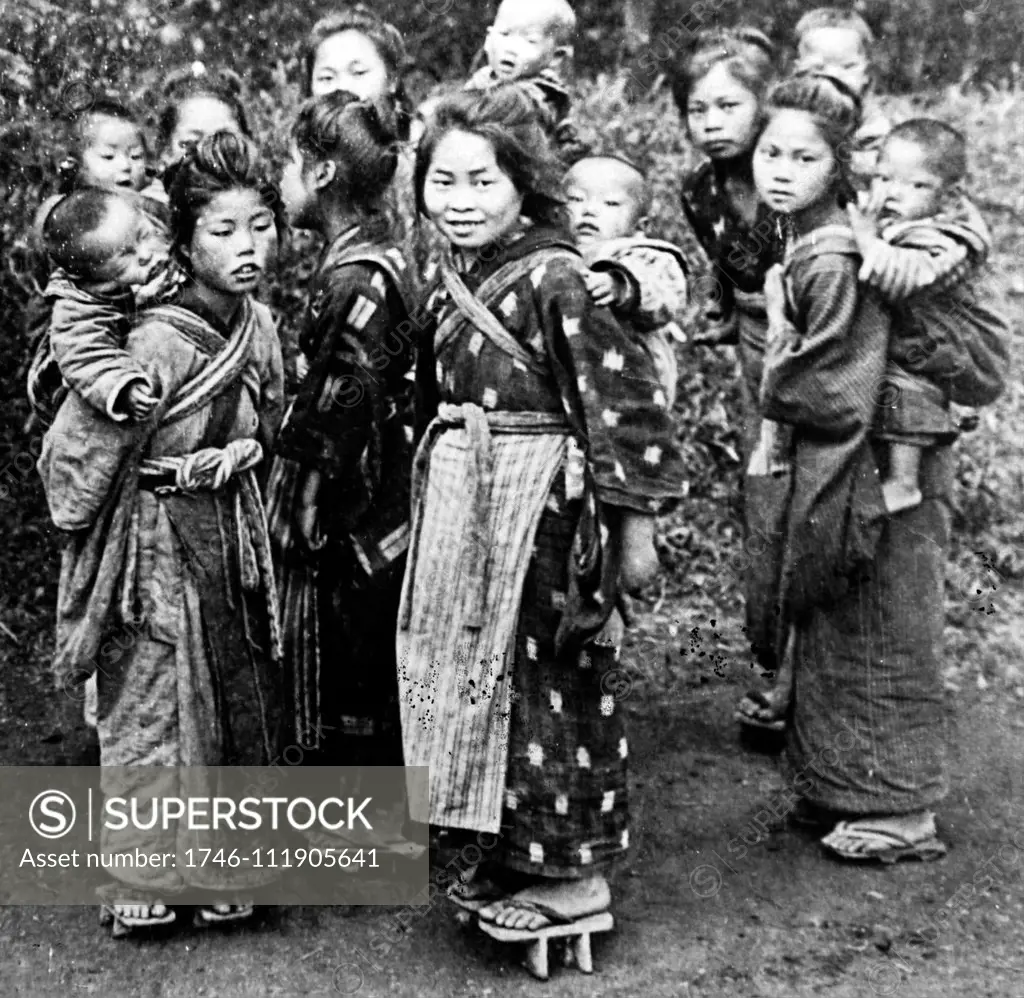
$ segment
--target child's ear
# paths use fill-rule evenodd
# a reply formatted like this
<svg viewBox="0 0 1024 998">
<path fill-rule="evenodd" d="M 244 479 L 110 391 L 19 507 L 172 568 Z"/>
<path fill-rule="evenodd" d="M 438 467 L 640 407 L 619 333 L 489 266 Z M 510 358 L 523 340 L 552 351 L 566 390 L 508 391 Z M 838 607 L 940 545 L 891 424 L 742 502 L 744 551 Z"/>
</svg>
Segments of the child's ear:
<svg viewBox="0 0 1024 998">
<path fill-rule="evenodd" d="M 332 160 L 325 160 L 317 163 L 314 172 L 314 184 L 317 190 L 324 190 L 332 184 L 336 176 L 337 168 L 336 163 Z"/>
<path fill-rule="evenodd" d="M 646 235 L 646 230 L 649 223 L 649 216 L 645 215 L 638 218 L 635 223 L 635 230 Z"/>
</svg>

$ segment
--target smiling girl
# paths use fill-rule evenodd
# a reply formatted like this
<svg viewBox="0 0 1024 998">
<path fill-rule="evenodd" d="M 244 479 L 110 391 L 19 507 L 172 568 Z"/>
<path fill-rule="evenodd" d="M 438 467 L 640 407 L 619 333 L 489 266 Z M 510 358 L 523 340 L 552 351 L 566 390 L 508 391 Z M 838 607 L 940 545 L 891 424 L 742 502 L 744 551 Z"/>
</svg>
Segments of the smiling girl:
<svg viewBox="0 0 1024 998">
<path fill-rule="evenodd" d="M 431 801 L 414 818 L 451 828 L 498 834 L 489 869 L 455 891 L 490 925 L 526 932 L 605 911 L 611 902 L 605 873 L 629 846 L 623 713 L 601 686 L 615 662 L 622 624 L 613 608 L 621 586 L 637 586 L 657 567 L 647 525 L 679 494 L 680 472 L 664 395 L 649 357 L 626 337 L 609 312 L 592 304 L 571 238 L 563 227 L 559 167 L 527 98 L 512 84 L 478 94 L 467 92 L 441 102 L 419 149 L 416 174 L 418 203 L 449 244 L 440 282 L 426 302 L 432 320 L 421 343 L 418 377 L 426 426 L 413 470 L 413 535 L 400 610 L 398 642 L 406 764 L 431 766 Z"/>
<path fill-rule="evenodd" d="M 170 190 L 174 250 L 189 277 L 178 303 L 148 310 L 128 338 L 127 350 L 163 393 L 151 422 L 142 430 L 116 423 L 106 438 L 119 456 L 105 482 L 80 480 L 80 471 L 62 460 L 67 440 L 81 423 L 81 404 L 72 393 L 64 403 L 45 442 L 40 467 L 55 524 L 74 533 L 65 548 L 58 602 L 56 673 L 67 690 L 91 675 L 98 677 L 100 764 L 106 767 L 169 767 L 160 782 L 119 768 L 114 793 L 137 796 L 145 808 L 150 797 L 203 794 L 195 784 L 183 789 L 180 767 L 260 765 L 273 761 L 279 750 L 276 601 L 263 506 L 254 474 L 279 424 L 284 389 L 280 348 L 272 317 L 251 297 L 274 258 L 283 223 L 278 197 L 252 144 L 231 132 L 219 132 L 201 142 L 178 167 Z M 116 933 L 173 922 L 177 913 L 164 902 L 183 887 L 207 892 L 196 917 L 207 925 L 251 916 L 252 905 L 223 901 L 260 885 L 256 871 L 179 867 L 117 870 L 104 913 Z M 173 829 L 127 836 L 104 831 L 104 852 L 144 845 L 146 852 L 180 853 L 196 836 Z M 130 638 L 122 652 L 99 661 L 101 643 L 126 631 Z"/>
</svg>

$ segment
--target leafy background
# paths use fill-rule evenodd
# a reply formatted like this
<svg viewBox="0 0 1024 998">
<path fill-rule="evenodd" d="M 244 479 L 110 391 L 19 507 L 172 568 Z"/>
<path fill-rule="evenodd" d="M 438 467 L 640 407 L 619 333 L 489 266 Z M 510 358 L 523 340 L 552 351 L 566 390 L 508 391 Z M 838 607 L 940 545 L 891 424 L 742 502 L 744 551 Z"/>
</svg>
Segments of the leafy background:
<svg viewBox="0 0 1024 998">
<path fill-rule="evenodd" d="M 39 440 L 23 430 L 28 411 L 23 385 L 28 356 L 21 322 L 26 302 L 45 276 L 25 237 L 35 207 L 53 189 L 68 113 L 85 94 L 100 88 L 130 96 L 153 122 L 162 77 L 189 62 L 230 66 L 245 79 L 258 137 L 276 156 L 298 98 L 298 51 L 302 35 L 330 7 L 307 0 L 256 4 L 239 0 L 71 0 L 0 2 L 0 385 L 5 402 L 0 420 L 0 527 L 4 541 L 0 572 L 0 644 L 9 667 L 0 682 L 38 668 L 48 653 L 56 582 L 56 542 L 33 468 Z M 955 542 L 949 573 L 948 683 L 1003 681 L 1024 697 L 1019 661 L 1022 635 L 1015 617 L 990 620 L 991 593 L 1017 587 L 1024 574 L 1024 489 L 1019 432 L 1024 423 L 1021 324 L 1024 195 L 1020 165 L 1024 157 L 1024 105 L 1018 60 L 1024 33 L 1017 4 L 1004 0 L 867 0 L 856 4 L 882 38 L 876 53 L 880 83 L 894 119 L 922 111 L 950 119 L 970 136 L 974 191 L 996 234 L 995 266 L 1002 274 L 1017 319 L 1008 391 L 984 416 L 981 429 L 959 443 Z M 623 2 L 577 2 L 582 31 L 577 49 L 578 120 L 598 146 L 622 149 L 650 169 L 659 235 L 689 245 L 678 206 L 679 177 L 693 162 L 665 81 L 680 44 L 695 29 L 742 18 L 783 41 L 800 14 L 816 5 L 805 0 L 752 0 L 741 5 L 718 0 L 631 0 Z M 661 552 L 668 571 L 651 597 L 657 608 L 670 602 L 738 618 L 738 596 L 745 560 L 739 523 L 735 361 L 729 352 L 684 348 L 678 408 L 680 438 L 686 454 L 689 494 L 677 513 L 662 525 Z M 408 79 L 414 98 L 465 76 L 476 55 L 490 11 L 470 0 L 375 3 L 404 30 L 412 56 Z M 288 339 L 299 314 L 311 255 L 309 243 L 295 241 L 266 292 Z"/>
</svg>

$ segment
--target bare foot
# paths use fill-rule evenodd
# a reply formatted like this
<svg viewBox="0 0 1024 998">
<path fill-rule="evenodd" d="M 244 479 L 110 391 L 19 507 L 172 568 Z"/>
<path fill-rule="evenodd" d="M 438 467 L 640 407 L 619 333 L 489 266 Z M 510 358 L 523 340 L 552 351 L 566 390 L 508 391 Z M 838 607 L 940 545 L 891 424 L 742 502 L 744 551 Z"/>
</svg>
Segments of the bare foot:
<svg viewBox="0 0 1024 998">
<path fill-rule="evenodd" d="M 493 903 L 480 911 L 480 918 L 505 928 L 532 931 L 553 923 L 557 920 L 545 914 L 545 910 L 571 921 L 608 910 L 611 900 L 608 884 L 603 875 L 583 880 L 560 881 L 527 888 L 501 901 Z"/>
</svg>

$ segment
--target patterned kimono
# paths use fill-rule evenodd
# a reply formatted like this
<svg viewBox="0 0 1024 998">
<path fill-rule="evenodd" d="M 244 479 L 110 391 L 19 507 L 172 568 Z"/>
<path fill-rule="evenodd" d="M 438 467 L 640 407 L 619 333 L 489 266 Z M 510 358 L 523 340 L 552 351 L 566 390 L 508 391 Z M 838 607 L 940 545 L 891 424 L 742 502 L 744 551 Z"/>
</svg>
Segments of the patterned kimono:
<svg viewBox="0 0 1024 998">
<path fill-rule="evenodd" d="M 268 507 L 280 586 L 286 679 L 292 697 L 294 733 L 298 744 L 322 751 L 324 764 L 401 765 L 393 636 L 407 542 L 413 384 L 410 376 L 416 328 L 409 318 L 405 260 L 397 248 L 368 241 L 356 227 L 340 236 L 325 249 L 312 282 L 306 324 L 299 342 L 311 366 L 282 429 L 268 487 Z M 307 473 L 318 472 L 321 480 L 318 503 L 324 548 L 310 553 L 298 532 L 296 516 Z"/>
<path fill-rule="evenodd" d="M 789 508 L 782 587 L 795 626 L 794 703 L 788 750 L 804 798 L 822 808 L 865 815 L 910 812 L 931 806 L 945 790 L 940 670 L 944 565 L 949 537 L 952 464 L 948 447 L 937 447 L 924 454 L 921 477 L 924 499 L 920 506 L 888 518 L 879 494 L 878 471 L 886 450 L 869 442 L 884 367 L 889 321 L 871 292 L 857 287 L 859 259 L 850 229 L 838 223 L 807 234 L 794 245 L 787 269 L 799 337 L 768 346 L 762 400 L 766 416 L 794 427 L 793 486 Z"/>
<path fill-rule="evenodd" d="M 140 427 L 114 423 L 106 438 L 120 458 L 110 476 L 106 498 L 87 524 L 80 523 L 79 485 L 90 500 L 98 488 L 94 477 L 79 479 L 77 466 L 66 459 L 85 403 L 74 393 L 64 402 L 45 440 L 39 464 L 54 520 L 61 527 L 75 527 L 63 554 L 58 604 L 56 672 L 64 690 L 95 674 L 98 686 L 100 754 L 103 767 L 170 767 L 158 788 L 143 776 L 147 789 L 139 795 L 204 795 L 217 789 L 196 783 L 181 767 L 266 765 L 276 758 L 282 747 L 277 668 L 276 599 L 265 516 L 254 472 L 279 423 L 283 396 L 282 356 L 273 319 L 265 307 L 244 299 L 230 327 L 175 305 L 147 311 L 128 339 L 127 350 L 163 391 L 155 421 Z M 116 869 L 117 877 L 137 888 L 168 891 L 188 885 L 223 890 L 254 886 L 263 875 L 243 870 L 189 869 L 180 861 L 176 869 Z M 103 848 L 175 852 L 198 843 L 171 829 L 104 834 Z M 104 774 L 104 793 L 131 794 L 139 781 L 121 773 Z"/>
<path fill-rule="evenodd" d="M 765 275 L 772 265 L 782 262 L 785 246 L 782 218 L 760 202 L 752 226 L 737 214 L 727 197 L 724 175 L 715 162 L 709 160 L 684 180 L 682 198 L 684 213 L 710 260 L 716 301 L 709 302 L 708 313 L 724 327 L 722 342 L 737 343 L 742 373 L 744 454 L 749 454 L 756 439 L 759 426 L 758 403 L 767 325 L 763 290 Z"/>
<path fill-rule="evenodd" d="M 607 311 L 593 307 L 581 277 L 582 262 L 566 237 L 539 227 L 487 256 L 483 265 L 461 276 L 471 302 L 457 306 L 451 268 L 427 305 L 437 324 L 421 342 L 418 375 L 428 426 L 418 449 L 413 482 L 413 536 L 399 620 L 398 643 L 405 764 L 431 766 L 430 800 L 412 804 L 413 818 L 451 827 L 501 833 L 495 854 L 506 867 L 550 877 L 584 878 L 621 856 L 628 845 L 627 746 L 621 710 L 607 688 L 618 650 L 602 630 L 617 601 L 619 559 L 616 540 L 603 521 L 617 509 L 659 513 L 681 493 L 682 475 L 664 393 L 648 354 L 622 331 Z M 465 307 L 487 313 L 467 321 Z"/>
</svg>

